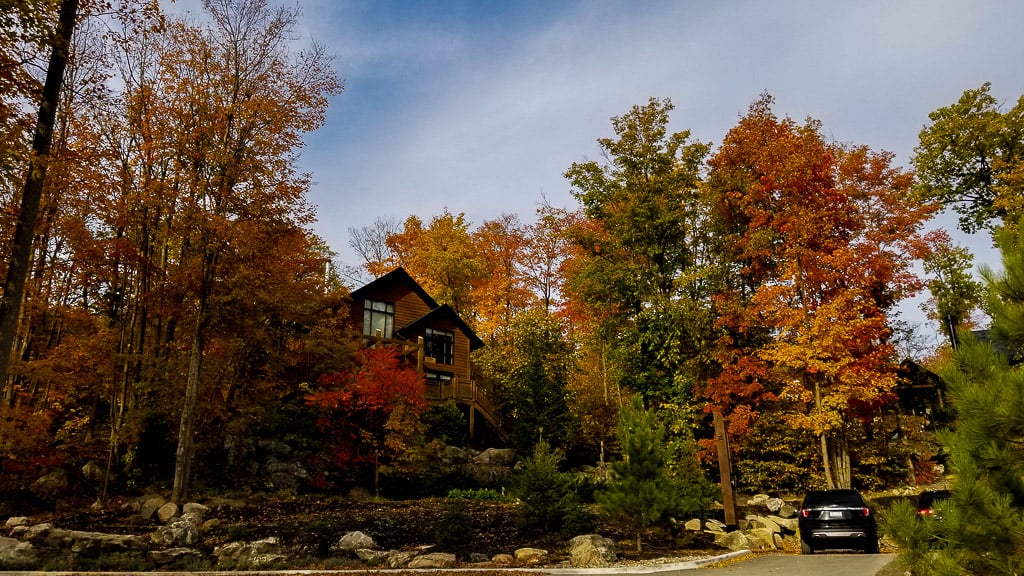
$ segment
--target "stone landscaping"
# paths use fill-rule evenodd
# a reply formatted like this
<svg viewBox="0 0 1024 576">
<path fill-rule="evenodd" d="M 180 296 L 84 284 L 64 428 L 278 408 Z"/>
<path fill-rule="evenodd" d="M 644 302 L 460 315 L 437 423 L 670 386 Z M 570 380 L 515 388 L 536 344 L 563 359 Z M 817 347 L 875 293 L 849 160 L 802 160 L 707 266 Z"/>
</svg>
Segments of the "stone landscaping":
<svg viewBox="0 0 1024 576">
<path fill-rule="evenodd" d="M 210 516 L 210 506 L 191 502 L 180 507 L 159 496 L 146 496 L 125 503 L 143 534 L 121 534 L 65 529 L 48 522 L 35 523 L 29 517 L 11 517 L 5 523 L 6 536 L 0 536 L 0 569 L 57 569 L 74 565 L 76 558 L 103 558 L 109 563 L 158 569 L 180 569 L 192 567 L 210 567 L 221 570 L 291 568 L 304 557 L 308 563 L 308 551 L 287 546 L 276 536 L 247 539 L 243 538 L 203 547 L 202 536 L 217 528 L 221 520 Z M 317 561 L 324 567 L 346 567 L 432 569 L 465 566 L 504 568 L 508 567 L 553 566 L 584 568 L 613 566 L 624 562 L 615 541 L 599 534 L 585 534 L 571 538 L 554 550 L 526 546 L 488 554 L 471 552 L 461 555 L 436 550 L 434 546 L 410 543 L 411 548 L 387 548 L 379 546 L 373 535 L 352 529 L 331 545 L 327 555 Z M 746 550 L 777 550 L 798 547 L 796 536 L 797 525 L 795 508 L 781 499 L 760 494 L 746 502 L 745 510 L 761 512 L 747 514 L 739 523 L 738 529 L 730 530 L 720 521 L 692 519 L 684 523 L 686 533 L 711 535 L 722 552 Z M 706 552 L 695 557 L 714 555 Z M 628 550 L 628 542 L 619 545 Z"/>
</svg>

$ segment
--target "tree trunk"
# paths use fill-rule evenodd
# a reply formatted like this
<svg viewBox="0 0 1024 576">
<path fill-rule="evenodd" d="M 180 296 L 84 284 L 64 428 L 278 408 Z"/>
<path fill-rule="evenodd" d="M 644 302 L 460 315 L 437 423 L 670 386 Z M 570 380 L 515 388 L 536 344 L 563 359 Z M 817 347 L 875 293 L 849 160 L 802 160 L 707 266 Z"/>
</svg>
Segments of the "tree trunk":
<svg viewBox="0 0 1024 576">
<path fill-rule="evenodd" d="M 191 466 L 194 453 L 194 439 L 198 405 L 198 398 L 204 349 L 204 333 L 217 256 L 216 252 L 207 250 L 203 260 L 203 267 L 199 298 L 194 327 L 188 374 L 179 430 L 178 446 L 176 451 L 175 470 L 172 493 L 172 501 L 181 505 L 189 496 L 189 487 L 191 475 Z"/>
<path fill-rule="evenodd" d="M 829 451 L 828 455 L 830 460 L 830 476 L 828 483 L 830 488 L 852 488 L 852 477 L 848 443 L 845 429 L 840 429 L 827 436 Z"/>
<path fill-rule="evenodd" d="M 5 406 L 12 406 L 14 398 L 13 382 L 7 378 L 26 281 L 31 258 L 31 248 L 49 159 L 58 104 L 78 9 L 78 0 L 62 0 L 60 9 L 58 26 L 54 37 L 34 135 L 28 172 L 22 194 L 21 205 L 15 230 L 9 264 L 0 301 L 0 382 L 4 383 L 3 398 Z"/>
<path fill-rule="evenodd" d="M 179 504 L 183 503 L 189 496 L 189 489 L 191 466 L 194 449 L 194 435 L 198 404 L 198 394 L 203 353 L 202 317 L 205 313 L 206 303 L 204 298 L 200 303 L 200 307 L 194 329 L 186 387 L 180 423 L 178 443 L 176 452 L 175 467 L 172 496 L 172 501 Z"/>
</svg>

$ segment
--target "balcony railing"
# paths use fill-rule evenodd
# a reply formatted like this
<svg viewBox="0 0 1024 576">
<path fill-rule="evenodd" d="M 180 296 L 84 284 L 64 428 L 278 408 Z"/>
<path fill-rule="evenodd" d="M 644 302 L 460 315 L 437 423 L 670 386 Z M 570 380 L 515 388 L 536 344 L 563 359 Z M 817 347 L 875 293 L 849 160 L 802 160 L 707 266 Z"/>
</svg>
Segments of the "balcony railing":
<svg viewBox="0 0 1024 576">
<path fill-rule="evenodd" d="M 457 402 L 471 404 L 496 426 L 500 427 L 500 421 L 495 404 L 490 395 L 484 387 L 478 385 L 474 380 L 460 379 L 456 377 L 449 382 L 428 383 L 426 387 L 426 397 L 428 401 L 437 402 L 448 400 L 453 400 Z"/>
</svg>

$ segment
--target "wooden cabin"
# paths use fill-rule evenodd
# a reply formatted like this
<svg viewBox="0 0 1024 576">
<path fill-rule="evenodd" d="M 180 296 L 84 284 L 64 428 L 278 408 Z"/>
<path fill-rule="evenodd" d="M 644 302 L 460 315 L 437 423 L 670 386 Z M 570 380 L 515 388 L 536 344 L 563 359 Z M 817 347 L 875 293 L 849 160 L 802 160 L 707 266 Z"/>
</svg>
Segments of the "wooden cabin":
<svg viewBox="0 0 1024 576">
<path fill-rule="evenodd" d="M 468 409 L 470 436 L 475 434 L 477 413 L 486 419 L 500 435 L 501 430 L 500 421 L 490 395 L 471 378 L 470 353 L 484 346 L 483 342 L 449 305 L 440 305 L 402 268 L 398 268 L 351 292 L 351 319 L 354 326 L 361 327 L 365 345 L 393 345 L 401 347 L 417 368 L 425 374 L 427 400 L 434 403 L 452 400 Z"/>
</svg>

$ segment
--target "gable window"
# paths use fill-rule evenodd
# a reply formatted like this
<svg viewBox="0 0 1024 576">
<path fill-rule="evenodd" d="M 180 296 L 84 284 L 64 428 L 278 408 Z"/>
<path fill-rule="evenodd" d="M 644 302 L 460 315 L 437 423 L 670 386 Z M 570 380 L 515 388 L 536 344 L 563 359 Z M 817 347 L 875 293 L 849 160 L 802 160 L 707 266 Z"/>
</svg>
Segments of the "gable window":
<svg viewBox="0 0 1024 576">
<path fill-rule="evenodd" d="M 454 335 L 452 332 L 427 328 L 425 332 L 425 356 L 433 358 L 436 363 L 450 365 L 454 363 Z"/>
<path fill-rule="evenodd" d="M 363 335 L 376 336 L 387 338 L 391 338 L 393 333 L 394 319 L 394 304 L 386 302 L 365 299 L 364 303 L 363 326 Z"/>
</svg>

